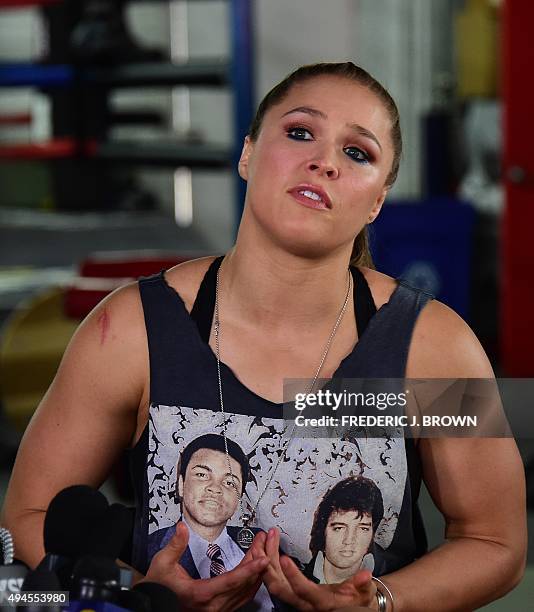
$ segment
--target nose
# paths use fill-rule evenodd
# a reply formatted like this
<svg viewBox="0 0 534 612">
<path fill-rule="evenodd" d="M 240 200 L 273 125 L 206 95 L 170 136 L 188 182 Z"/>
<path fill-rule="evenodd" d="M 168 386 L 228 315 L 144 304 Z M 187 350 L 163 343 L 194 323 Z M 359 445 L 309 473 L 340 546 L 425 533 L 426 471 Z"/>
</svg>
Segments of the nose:
<svg viewBox="0 0 534 612">
<path fill-rule="evenodd" d="M 331 142 L 316 143 L 317 144 L 310 156 L 311 158 L 307 163 L 307 168 L 309 172 L 324 178 L 333 179 L 338 178 L 340 170 L 338 162 L 339 161 L 336 157 L 337 153 L 336 145 Z"/>
<path fill-rule="evenodd" d="M 206 490 L 211 493 L 214 494 L 218 495 L 222 494 L 222 486 L 218 483 L 214 481 L 211 482 L 206 485 Z"/>
<path fill-rule="evenodd" d="M 344 535 L 342 542 L 344 544 L 353 544 L 357 539 L 357 531 L 358 530 L 349 528 L 345 530 Z"/>
<path fill-rule="evenodd" d="M 336 165 L 326 158 L 318 158 L 308 162 L 307 167 L 308 171 L 314 174 L 330 179 L 334 179 L 338 178 L 339 174 L 339 170 Z"/>
</svg>

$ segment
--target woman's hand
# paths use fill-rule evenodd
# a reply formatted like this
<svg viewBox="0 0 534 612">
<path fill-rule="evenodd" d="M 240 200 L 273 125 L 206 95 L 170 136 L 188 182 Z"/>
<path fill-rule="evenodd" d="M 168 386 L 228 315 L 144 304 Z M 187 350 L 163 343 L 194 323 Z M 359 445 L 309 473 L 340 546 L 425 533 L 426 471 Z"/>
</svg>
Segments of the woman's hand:
<svg viewBox="0 0 534 612">
<path fill-rule="evenodd" d="M 236 568 L 210 579 L 193 579 L 179 563 L 181 557 L 187 547 L 189 534 L 187 528 L 183 522 L 179 522 L 176 527 L 176 532 L 166 546 L 154 556 L 145 578 L 146 581 L 156 582 L 169 588 L 176 593 L 180 602 L 180 609 L 184 611 L 223 612 L 230 612 L 240 607 L 253 598 L 261 584 L 261 574 L 269 562 L 266 557 L 253 559 L 254 544 Z"/>
<path fill-rule="evenodd" d="M 372 581 L 371 571 L 363 570 L 343 582 L 335 584 L 317 584 L 306 578 L 292 560 L 288 557 L 279 555 L 279 531 L 271 528 L 267 534 L 258 534 L 251 550 L 253 558 L 257 560 L 268 559 L 268 564 L 263 574 L 263 581 L 271 594 L 298 609 L 304 611 L 332 611 L 344 608 L 356 610 L 360 607 L 370 606 L 375 600 L 376 587 Z"/>
</svg>

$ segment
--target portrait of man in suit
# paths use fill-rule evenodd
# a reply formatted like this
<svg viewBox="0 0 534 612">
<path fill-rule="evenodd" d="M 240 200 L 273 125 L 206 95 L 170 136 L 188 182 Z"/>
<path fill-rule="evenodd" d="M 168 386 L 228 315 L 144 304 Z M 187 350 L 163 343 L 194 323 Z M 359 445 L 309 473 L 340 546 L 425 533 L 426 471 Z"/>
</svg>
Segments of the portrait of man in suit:
<svg viewBox="0 0 534 612">
<path fill-rule="evenodd" d="M 237 542 L 237 534 L 241 527 L 227 526 L 227 522 L 237 510 L 249 476 L 248 459 L 239 445 L 227 437 L 228 457 L 226 453 L 224 437 L 217 434 L 205 434 L 191 441 L 183 450 L 178 461 L 176 490 L 181 509 L 181 518 L 189 528 L 189 545 L 180 562 L 193 578 L 208 578 L 233 568 L 241 561 L 245 553 Z M 175 529 L 174 525 L 157 531 L 149 536 L 149 552 L 152 556 L 169 541 Z"/>
<path fill-rule="evenodd" d="M 338 482 L 325 493 L 315 512 L 310 541 L 311 560 L 304 572 L 310 579 L 320 583 L 336 583 L 341 582 L 354 575 L 361 569 L 373 570 L 375 566 L 374 554 L 379 548 L 374 542 L 374 536 L 377 528 L 384 515 L 383 499 L 380 489 L 373 480 L 360 476 L 347 478 Z"/>
</svg>

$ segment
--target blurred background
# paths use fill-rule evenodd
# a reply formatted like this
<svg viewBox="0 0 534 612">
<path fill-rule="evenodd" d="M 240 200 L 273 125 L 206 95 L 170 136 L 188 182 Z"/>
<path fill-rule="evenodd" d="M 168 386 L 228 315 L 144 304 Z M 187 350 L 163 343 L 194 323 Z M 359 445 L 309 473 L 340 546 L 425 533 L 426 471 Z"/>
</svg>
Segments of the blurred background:
<svg viewBox="0 0 534 612">
<path fill-rule="evenodd" d="M 534 22 L 534 4 L 529 0 L 237 0 L 0 0 L 0 499 L 1 503 L 21 434 L 53 376 L 66 345 L 78 322 L 110 291 L 128 279 L 155 272 L 192 257 L 223 252 L 232 245 L 242 209 L 244 185 L 233 171 L 256 104 L 274 84 L 299 65 L 321 61 L 351 60 L 368 70 L 389 89 L 400 108 L 405 148 L 398 181 L 372 231 L 372 250 L 378 270 L 411 279 L 457 311 L 474 328 L 499 376 L 534 377 L 534 297 L 532 233 L 534 222 L 534 140 L 532 68 L 534 53 L 526 25 Z M 521 587 L 487 610 L 534 610 L 534 541 L 530 539 L 529 569 Z M 534 442 L 519 438 L 530 490 L 530 524 L 534 526 Z M 432 547 L 443 540 L 443 522 L 424 492 L 423 507 Z M 129 498 L 122 465 L 108 486 L 117 498 Z"/>
</svg>

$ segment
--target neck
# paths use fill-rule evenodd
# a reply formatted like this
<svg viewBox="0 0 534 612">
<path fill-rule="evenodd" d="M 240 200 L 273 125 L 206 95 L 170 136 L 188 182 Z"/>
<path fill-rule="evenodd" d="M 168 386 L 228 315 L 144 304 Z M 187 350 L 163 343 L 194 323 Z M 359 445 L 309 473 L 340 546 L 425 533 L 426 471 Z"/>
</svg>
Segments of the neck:
<svg viewBox="0 0 534 612">
<path fill-rule="evenodd" d="M 347 291 L 348 283 L 348 268 L 350 253 L 345 250 L 329 254 L 321 258 L 308 258 L 290 253 L 286 250 L 272 245 L 263 245 L 256 233 L 252 238 L 240 232 L 235 246 L 226 256 L 220 271 L 220 296 L 225 312 L 231 310 L 241 322 L 259 325 L 266 331 L 274 331 L 289 328 L 297 332 L 324 323 L 329 325 L 339 312 Z"/>
<path fill-rule="evenodd" d="M 185 510 L 184 511 L 183 516 L 189 528 L 193 530 L 200 537 L 210 543 L 213 543 L 220 535 L 225 527 L 225 524 L 212 526 L 206 526 L 199 523 Z"/>
</svg>

